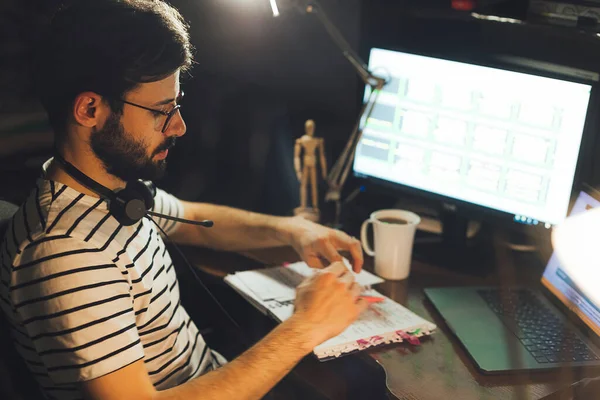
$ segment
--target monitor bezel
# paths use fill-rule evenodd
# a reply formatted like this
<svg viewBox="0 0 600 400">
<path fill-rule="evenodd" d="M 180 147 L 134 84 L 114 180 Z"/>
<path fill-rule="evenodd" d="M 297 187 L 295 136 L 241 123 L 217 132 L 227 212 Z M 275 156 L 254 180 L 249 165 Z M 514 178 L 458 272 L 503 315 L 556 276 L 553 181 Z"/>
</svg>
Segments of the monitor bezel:
<svg viewBox="0 0 600 400">
<path fill-rule="evenodd" d="M 579 151 L 577 164 L 575 170 L 569 198 L 569 206 L 565 214 L 565 218 L 578 194 L 581 182 L 588 181 L 591 174 L 592 159 L 597 142 L 593 133 L 600 124 L 600 118 L 594 115 L 593 110 L 600 106 L 600 95 L 598 77 L 594 72 L 571 68 L 567 66 L 533 59 L 517 58 L 499 53 L 468 57 L 464 55 L 452 55 L 434 51 L 424 52 L 397 46 L 391 47 L 374 46 L 370 48 L 367 62 L 369 62 L 371 51 L 378 49 L 393 51 L 479 66 L 495 68 L 589 85 L 591 86 L 590 95 Z M 389 194 L 400 193 L 423 198 L 438 204 L 439 208 L 469 219 L 487 221 L 505 226 L 523 226 L 529 229 L 547 231 L 545 224 L 532 225 L 516 222 L 514 214 L 421 189 L 400 183 L 393 182 L 358 172 L 354 168 L 356 160 L 352 160 L 352 175 L 367 184 L 374 185 L 383 189 Z M 547 70 L 551 66 L 564 70 L 573 71 L 573 75 Z M 575 75 L 580 70 L 585 77 Z M 364 105 L 364 91 L 362 99 Z M 355 151 L 358 151 L 358 144 Z"/>
</svg>

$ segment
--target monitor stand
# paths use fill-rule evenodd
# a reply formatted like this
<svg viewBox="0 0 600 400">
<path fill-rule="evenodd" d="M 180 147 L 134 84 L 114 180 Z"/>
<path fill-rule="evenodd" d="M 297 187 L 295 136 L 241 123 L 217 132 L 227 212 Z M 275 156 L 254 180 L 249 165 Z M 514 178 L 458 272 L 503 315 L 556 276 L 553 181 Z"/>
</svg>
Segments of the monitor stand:
<svg viewBox="0 0 600 400">
<path fill-rule="evenodd" d="M 435 234 L 418 231 L 416 235 L 412 258 L 432 265 L 467 274 L 479 276 L 486 276 L 493 272 L 495 267 L 495 258 L 491 239 L 488 231 L 484 226 L 472 237 L 468 238 L 469 220 L 449 210 L 444 210 L 439 213 L 439 219 L 442 227 L 441 234 Z"/>
</svg>

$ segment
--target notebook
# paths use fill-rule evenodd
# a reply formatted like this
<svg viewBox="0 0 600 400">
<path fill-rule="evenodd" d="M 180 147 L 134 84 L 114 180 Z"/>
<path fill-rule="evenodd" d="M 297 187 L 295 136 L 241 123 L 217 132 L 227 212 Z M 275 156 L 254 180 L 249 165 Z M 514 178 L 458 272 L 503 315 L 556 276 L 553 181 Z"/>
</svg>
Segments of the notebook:
<svg viewBox="0 0 600 400">
<path fill-rule="evenodd" d="M 351 325 L 339 335 L 328 340 L 313 349 L 313 353 L 319 360 L 324 361 L 379 345 L 407 341 L 412 344 L 419 344 L 419 338 L 434 332 L 436 325 L 422 318 L 411 311 L 370 287 L 384 281 L 380 278 L 364 270 L 355 275 L 355 279 L 363 288 L 363 295 L 382 297 L 384 302 L 373 304 Z M 292 315 L 294 310 L 295 288 L 305 279 L 316 272 L 305 263 L 299 262 L 277 267 L 239 272 L 227 276 L 224 281 L 260 311 L 280 322 L 284 321 Z"/>
</svg>

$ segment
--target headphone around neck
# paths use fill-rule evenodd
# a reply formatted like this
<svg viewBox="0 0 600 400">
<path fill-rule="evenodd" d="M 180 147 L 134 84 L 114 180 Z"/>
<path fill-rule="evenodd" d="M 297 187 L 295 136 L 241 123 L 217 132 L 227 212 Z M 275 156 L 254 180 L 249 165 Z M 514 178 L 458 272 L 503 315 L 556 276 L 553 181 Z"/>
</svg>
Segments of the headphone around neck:
<svg viewBox="0 0 600 400">
<path fill-rule="evenodd" d="M 145 215 L 150 215 L 171 220 L 211 228 L 215 223 L 211 220 L 199 221 L 193 221 L 162 214 L 150 211 L 154 205 L 154 198 L 156 194 L 156 187 L 152 181 L 136 180 L 127 182 L 126 187 L 117 191 L 113 191 L 97 182 L 85 174 L 63 158 L 59 152 L 55 152 L 55 158 L 70 176 L 86 187 L 99 195 L 108 202 L 109 211 L 114 218 L 121 224 L 127 226 L 133 225 L 142 219 Z"/>
</svg>

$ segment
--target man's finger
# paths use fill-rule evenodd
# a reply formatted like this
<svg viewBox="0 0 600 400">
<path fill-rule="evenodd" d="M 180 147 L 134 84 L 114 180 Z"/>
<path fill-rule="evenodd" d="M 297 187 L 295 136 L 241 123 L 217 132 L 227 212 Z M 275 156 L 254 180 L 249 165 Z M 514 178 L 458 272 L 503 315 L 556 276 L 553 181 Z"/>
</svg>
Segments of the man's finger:
<svg viewBox="0 0 600 400">
<path fill-rule="evenodd" d="M 339 249 L 349 251 L 351 255 L 352 260 L 353 272 L 359 273 L 362 269 L 363 263 L 364 263 L 361 243 L 356 239 L 349 236 L 341 231 L 336 231 L 334 246 L 335 244 Z"/>
<path fill-rule="evenodd" d="M 315 269 L 325 269 L 325 266 L 321 260 L 317 257 L 310 257 L 305 260 L 305 261 L 308 266 Z"/>
<path fill-rule="evenodd" d="M 357 314 L 359 315 L 363 313 L 369 306 L 369 303 L 365 300 L 360 298 L 356 301 L 355 305 L 356 303 Z"/>
<path fill-rule="evenodd" d="M 349 250 L 352 257 L 353 270 L 357 273 L 360 273 L 362 269 L 364 261 L 363 256 L 362 246 L 360 242 L 356 239 L 352 239 L 353 243 Z"/>
<path fill-rule="evenodd" d="M 356 282 L 353 282 L 350 288 L 350 293 L 351 291 L 352 296 L 357 297 L 361 293 L 362 289 L 360 285 Z"/>
<path fill-rule="evenodd" d="M 345 283 L 348 289 L 351 289 L 353 284 L 355 283 L 354 275 L 348 271 L 340 277 L 338 279 L 340 282 Z"/>
<path fill-rule="evenodd" d="M 339 278 L 346 274 L 349 274 L 350 271 L 348 269 L 343 263 L 344 262 L 336 262 L 325 268 L 325 271 L 332 273 L 337 277 L 335 278 Z"/>
<path fill-rule="evenodd" d="M 332 241 L 327 240 L 321 246 L 320 245 L 318 250 L 322 253 L 322 256 L 326 258 L 330 263 L 332 263 L 343 260 L 343 258 L 336 249 L 331 242 Z"/>
<path fill-rule="evenodd" d="M 349 272 L 348 268 L 342 263 L 344 262 L 335 262 L 326 268 L 327 271 L 332 273 L 338 278 L 345 274 Z"/>
</svg>

